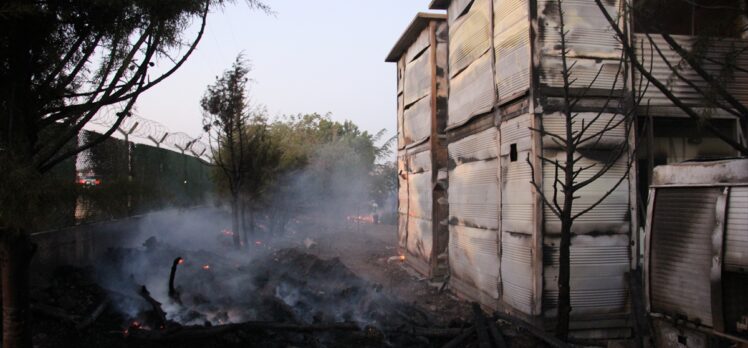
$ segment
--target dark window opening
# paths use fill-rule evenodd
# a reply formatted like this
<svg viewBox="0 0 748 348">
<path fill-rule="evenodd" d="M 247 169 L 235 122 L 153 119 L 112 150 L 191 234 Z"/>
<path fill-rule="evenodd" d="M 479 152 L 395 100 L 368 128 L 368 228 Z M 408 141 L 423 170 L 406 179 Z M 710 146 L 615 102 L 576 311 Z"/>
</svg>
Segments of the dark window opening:
<svg viewBox="0 0 748 348">
<path fill-rule="evenodd" d="M 512 162 L 516 162 L 518 158 L 517 148 L 517 144 L 515 143 L 514 143 L 510 145 L 510 161 Z"/>
<path fill-rule="evenodd" d="M 731 37 L 740 37 L 743 31 L 742 18 L 744 11 L 741 7 L 740 0 L 634 0 L 634 31 L 640 33 L 666 33 L 676 35 Z"/>
</svg>

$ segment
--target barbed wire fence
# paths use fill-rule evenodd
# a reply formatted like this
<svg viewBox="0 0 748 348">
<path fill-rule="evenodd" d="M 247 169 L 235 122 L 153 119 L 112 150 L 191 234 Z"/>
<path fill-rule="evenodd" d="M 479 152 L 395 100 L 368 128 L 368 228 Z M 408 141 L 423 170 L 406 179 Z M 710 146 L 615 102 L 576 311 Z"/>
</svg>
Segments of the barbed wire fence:
<svg viewBox="0 0 748 348">
<path fill-rule="evenodd" d="M 125 117 L 117 129 L 117 131 L 124 139 L 126 143 L 130 141 L 130 137 L 138 138 L 148 144 L 150 143 L 158 148 L 164 146 L 180 152 L 184 155 L 188 155 L 196 158 L 208 163 L 212 161 L 208 147 L 202 140 L 202 136 L 195 138 L 183 132 L 171 132 L 167 127 L 156 121 L 141 117 L 131 112 L 131 115 Z M 114 107 L 110 107 L 101 111 L 94 116 L 90 123 L 108 129 L 112 127 L 117 121 L 120 108 Z"/>
</svg>

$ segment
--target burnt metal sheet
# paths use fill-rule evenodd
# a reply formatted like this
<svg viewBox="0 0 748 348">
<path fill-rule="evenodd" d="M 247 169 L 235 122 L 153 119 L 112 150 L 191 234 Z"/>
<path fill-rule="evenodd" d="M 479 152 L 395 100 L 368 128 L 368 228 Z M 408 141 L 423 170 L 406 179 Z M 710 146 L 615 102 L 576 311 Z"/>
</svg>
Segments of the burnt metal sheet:
<svg viewBox="0 0 748 348">
<path fill-rule="evenodd" d="M 570 256 L 571 275 L 570 284 L 572 315 L 587 315 L 621 313 L 627 313 L 627 289 L 626 274 L 629 270 L 630 261 L 629 252 L 629 238 L 625 235 L 600 235 L 596 236 L 582 235 L 573 236 L 571 243 Z M 558 280 L 560 241 L 560 237 L 554 237 L 546 236 L 544 240 L 544 276 L 543 310 L 547 316 L 554 317 L 557 311 L 558 297 Z"/>
<path fill-rule="evenodd" d="M 401 93 L 397 98 L 397 121 L 398 133 L 397 131 L 398 139 L 398 149 L 403 149 L 406 145 L 404 123 L 404 101 L 403 96 Z"/>
<path fill-rule="evenodd" d="M 461 16 L 465 14 L 467 7 L 473 4 L 474 0 L 451 0 L 447 9 L 448 17 L 448 23 L 451 27 L 457 19 Z"/>
<path fill-rule="evenodd" d="M 748 187 L 744 186 L 739 186 L 730 188 L 727 218 L 725 245 L 725 261 L 724 265 L 726 271 L 744 272 L 748 273 Z"/>
<path fill-rule="evenodd" d="M 493 78 L 492 59 L 491 54 L 486 53 L 459 74 L 450 80 L 450 89 L 448 105 L 448 114 L 447 127 L 450 128 L 456 127 L 466 123 L 473 117 L 487 112 L 492 109 L 495 99 L 494 83 Z"/>
<path fill-rule="evenodd" d="M 502 301 L 519 311 L 526 314 L 532 314 L 534 305 L 532 260 L 533 258 L 533 238 L 529 235 L 520 233 L 502 232 L 501 243 L 501 261 Z"/>
<path fill-rule="evenodd" d="M 491 128 L 472 135 L 460 140 L 449 144 L 448 147 L 449 157 L 451 161 L 458 165 L 469 162 L 486 160 L 498 157 L 499 144 L 498 141 L 498 128 Z"/>
<path fill-rule="evenodd" d="M 399 151 L 397 156 L 398 172 L 398 244 L 401 249 L 406 248 L 407 238 L 408 233 L 407 229 L 408 217 L 408 180 L 407 157 L 405 151 Z"/>
<path fill-rule="evenodd" d="M 673 72 L 650 44 L 649 39 L 643 34 L 634 34 L 634 41 L 639 49 L 639 55 L 646 67 L 652 66 L 651 72 L 657 79 L 666 84 L 671 92 L 680 100 L 691 107 L 708 106 L 702 96 L 684 82 L 675 76 Z M 726 57 L 732 53 L 731 59 L 736 66 L 743 68 L 748 68 L 748 54 L 733 54 L 748 49 L 748 41 L 739 39 L 720 38 L 716 40 L 710 40 L 709 45 L 705 50 L 705 58 L 715 60 L 719 62 L 725 61 Z M 653 35 L 653 40 L 671 64 L 680 67 L 679 73 L 703 90 L 708 90 L 707 83 L 685 64 L 681 63 L 682 59 L 660 36 Z M 734 74 L 733 79 L 725 79 L 725 88 L 730 91 L 731 95 L 744 104 L 748 103 L 748 74 Z M 673 105 L 661 92 L 651 85 L 643 98 L 652 107 Z M 722 68 L 720 64 L 712 63 L 703 59 L 701 67 L 711 75 L 717 77 L 722 76 Z M 673 35 L 674 39 L 684 48 L 690 50 L 698 41 L 698 37 Z M 716 115 L 726 114 L 725 112 L 716 109 L 712 111 Z M 675 114 L 682 114 L 682 111 L 672 109 Z M 637 80 L 640 74 L 635 71 Z"/>
<path fill-rule="evenodd" d="M 404 111 L 404 119 L 403 123 L 404 129 L 404 137 L 407 144 L 416 144 L 420 143 L 429 137 L 431 132 L 431 115 L 432 111 L 431 104 L 431 98 L 423 97 Z"/>
<path fill-rule="evenodd" d="M 404 103 L 406 110 L 415 102 L 429 95 L 431 88 L 431 76 L 429 48 L 415 60 L 406 64 L 405 72 L 404 91 Z"/>
<path fill-rule="evenodd" d="M 693 321 L 698 321 L 709 328 L 713 325 L 711 280 L 712 256 L 712 235 L 716 222 L 716 202 L 721 193 L 721 187 L 692 187 L 688 188 L 657 188 L 654 205 L 649 250 L 649 299 L 652 312 L 684 316 Z"/>
<path fill-rule="evenodd" d="M 430 47 L 429 31 L 428 26 L 426 29 L 422 30 L 415 41 L 411 45 L 408 49 L 405 55 L 406 59 L 406 63 L 410 63 L 417 57 L 423 53 L 426 49 Z"/>
<path fill-rule="evenodd" d="M 619 59 L 621 46 L 614 35 L 614 31 L 594 1 L 584 0 L 564 0 L 563 6 L 565 30 L 567 31 L 566 40 L 568 57 L 577 57 Z M 561 57 L 560 15 L 557 0 L 537 0 L 538 9 L 539 33 L 541 55 Z M 603 1 L 607 11 L 613 18 L 617 18 L 620 6 L 620 0 Z"/>
<path fill-rule="evenodd" d="M 405 59 L 406 58 L 402 57 L 397 61 L 397 95 L 400 96 L 403 92 L 404 73 L 405 71 Z"/>
<path fill-rule="evenodd" d="M 624 69 L 620 69 L 620 61 L 607 59 L 570 58 L 567 62 L 574 65 L 571 77 L 573 81 L 571 85 L 572 88 L 589 88 L 607 91 L 614 89 L 619 90 L 623 89 Z M 543 86 L 559 88 L 563 88 L 562 61 L 560 57 L 550 56 L 544 56 L 541 62 L 539 69 L 540 82 Z M 595 79 L 599 72 L 599 76 Z"/>
<path fill-rule="evenodd" d="M 416 174 L 411 173 L 408 178 L 408 182 L 409 190 L 408 194 L 409 204 L 408 213 L 410 217 L 415 217 L 428 220 L 431 220 L 432 212 L 432 192 L 431 175 L 430 171 Z"/>
<path fill-rule="evenodd" d="M 533 233 L 534 210 L 533 205 L 534 200 L 531 182 L 532 176 L 531 169 L 526 160 L 531 154 L 531 146 L 530 115 L 526 114 L 502 123 L 500 128 L 501 136 L 501 180 L 502 207 L 501 211 L 502 231 L 529 234 Z M 516 160 L 512 162 L 510 154 L 513 144 L 517 152 Z"/>
<path fill-rule="evenodd" d="M 627 141 L 626 126 L 623 114 L 603 113 L 598 118 L 598 112 L 581 112 L 575 114 L 575 119 L 572 128 L 572 133 L 581 131 L 583 126 L 587 128 L 585 132 L 586 136 L 591 136 L 608 128 L 615 127 L 604 132 L 603 136 L 595 138 L 581 144 L 579 149 L 606 149 L 615 148 L 620 146 Z M 559 112 L 549 114 L 545 114 L 542 120 L 543 124 L 543 129 L 552 134 L 565 138 L 566 136 L 566 124 L 564 115 Z M 545 149 L 557 149 L 562 148 L 549 135 L 543 137 L 543 144 Z"/>
<path fill-rule="evenodd" d="M 491 49 L 491 0 L 475 0 L 469 11 L 464 15 L 460 17 L 453 23 L 449 26 L 449 66 L 450 76 L 454 77 Z"/>
<path fill-rule="evenodd" d="M 597 206 L 574 221 L 573 232 L 577 234 L 628 234 L 630 229 L 629 212 L 629 189 L 628 180 L 624 179 L 615 189 L 612 193 Z M 627 157 L 624 153 L 606 173 L 575 193 L 579 198 L 575 200 L 571 213 L 576 214 L 586 209 L 603 197 L 623 177 L 627 175 Z M 581 181 L 587 180 L 597 173 L 599 169 L 605 166 L 606 161 L 587 157 L 577 152 L 574 157 L 580 157 L 579 162 L 575 164 L 575 169 L 592 167 L 588 170 L 582 171 L 576 180 Z M 557 234 L 561 232 L 561 222 L 546 204 L 543 204 L 545 232 Z M 546 197 L 553 197 L 554 190 L 555 170 L 554 166 L 546 164 L 543 167 L 543 187 Z M 564 151 L 547 149 L 543 151 L 545 157 L 551 160 L 565 161 L 566 156 Z M 559 178 L 563 183 L 564 177 L 563 172 L 558 172 Z M 559 192 L 559 201 L 562 205 L 562 194 Z"/>
<path fill-rule="evenodd" d="M 415 153 L 408 153 L 408 169 L 410 173 L 421 173 L 432 170 L 432 155 L 431 150 L 426 150 Z"/>
<path fill-rule="evenodd" d="M 497 231 L 499 227 L 500 205 L 499 176 L 498 159 L 483 161 L 476 161 L 457 166 L 449 174 L 450 185 L 448 190 L 449 204 L 449 223 Z"/>
<path fill-rule="evenodd" d="M 430 262 L 433 245 L 433 237 L 432 222 L 422 218 L 410 216 L 408 220 L 408 230 L 407 249 L 409 253 L 417 257 L 428 264 Z"/>
<path fill-rule="evenodd" d="M 530 50 L 530 23 L 527 0 L 493 0 L 494 8 L 494 53 L 496 58 L 495 77 L 499 99 L 509 98 L 527 90 L 530 84 L 531 59 Z"/>
<path fill-rule="evenodd" d="M 500 266 L 498 250 L 498 233 L 495 231 L 456 225 L 450 225 L 449 260 L 451 275 L 470 285 L 493 298 L 498 299 Z"/>
</svg>

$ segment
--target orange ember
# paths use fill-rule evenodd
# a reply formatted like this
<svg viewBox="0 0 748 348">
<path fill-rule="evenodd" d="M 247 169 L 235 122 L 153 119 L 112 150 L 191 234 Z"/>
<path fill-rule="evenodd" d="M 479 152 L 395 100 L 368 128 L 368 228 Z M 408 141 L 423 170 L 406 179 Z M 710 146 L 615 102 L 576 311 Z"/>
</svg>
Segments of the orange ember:
<svg viewBox="0 0 748 348">
<path fill-rule="evenodd" d="M 400 261 L 405 261 L 405 255 L 400 255 Z"/>
<path fill-rule="evenodd" d="M 207 265 L 203 265 L 202 268 L 204 270 L 208 270 L 210 269 L 210 265 L 206 264 Z"/>
<path fill-rule="evenodd" d="M 259 246 L 262 245 L 262 241 L 258 240 L 256 242 L 255 240 L 255 245 Z"/>
<path fill-rule="evenodd" d="M 182 259 L 180 258 L 178 262 L 178 264 L 183 264 L 184 263 L 184 259 Z"/>
</svg>

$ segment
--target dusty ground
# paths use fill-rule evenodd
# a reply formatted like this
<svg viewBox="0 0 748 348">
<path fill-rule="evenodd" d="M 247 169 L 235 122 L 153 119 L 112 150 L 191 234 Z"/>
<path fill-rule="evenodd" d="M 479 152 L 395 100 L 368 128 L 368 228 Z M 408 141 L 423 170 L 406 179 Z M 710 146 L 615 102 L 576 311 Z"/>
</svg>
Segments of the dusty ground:
<svg viewBox="0 0 748 348">
<path fill-rule="evenodd" d="M 318 244 L 309 250 L 322 258 L 337 257 L 360 277 L 370 282 L 382 285 L 384 291 L 406 302 L 416 305 L 446 325 L 470 319 L 472 315 L 469 303 L 459 300 L 447 291 L 439 292 L 440 283 L 432 283 L 420 276 L 411 268 L 399 261 L 394 261 L 389 259 L 397 256 L 397 226 L 346 221 L 331 225 L 325 220 L 305 218 L 300 221 L 295 230 L 301 236 L 305 236 L 305 231 L 314 231 L 307 236 Z"/>
</svg>

